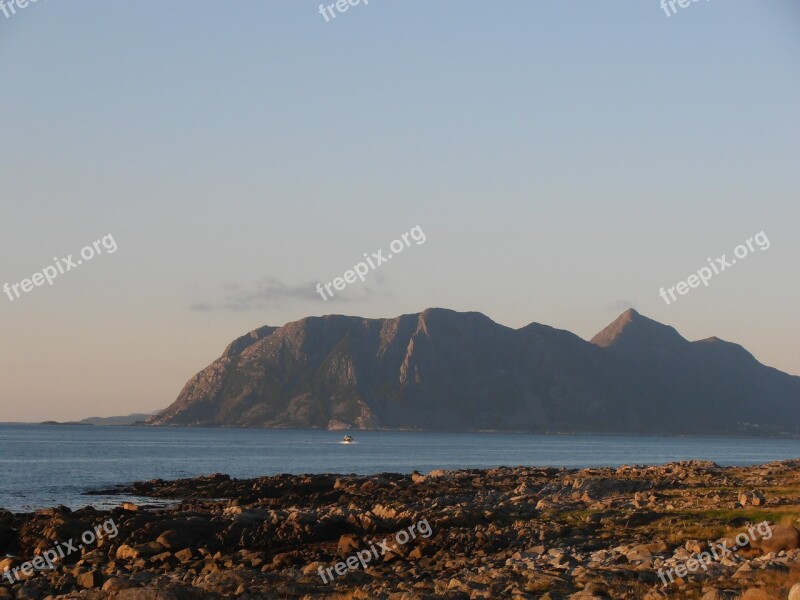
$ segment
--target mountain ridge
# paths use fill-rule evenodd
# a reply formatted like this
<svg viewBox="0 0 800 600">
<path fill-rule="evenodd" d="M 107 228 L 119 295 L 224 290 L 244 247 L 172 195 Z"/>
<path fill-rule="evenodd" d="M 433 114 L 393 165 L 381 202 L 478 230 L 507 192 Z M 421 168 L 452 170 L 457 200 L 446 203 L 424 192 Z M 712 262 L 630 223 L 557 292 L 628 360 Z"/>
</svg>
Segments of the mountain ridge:
<svg viewBox="0 0 800 600">
<path fill-rule="evenodd" d="M 588 341 L 570 332 L 534 322 L 516 330 L 499 324 L 481 313 L 432 308 L 383 320 L 341 315 L 309 317 L 278 327 L 264 326 L 234 340 L 217 360 L 191 378 L 171 406 L 147 421 L 153 425 L 352 429 L 493 430 L 545 432 L 712 434 L 751 433 L 800 435 L 800 379 L 760 364 L 744 347 L 714 338 L 690 342 L 672 328 L 629 309 Z"/>
</svg>

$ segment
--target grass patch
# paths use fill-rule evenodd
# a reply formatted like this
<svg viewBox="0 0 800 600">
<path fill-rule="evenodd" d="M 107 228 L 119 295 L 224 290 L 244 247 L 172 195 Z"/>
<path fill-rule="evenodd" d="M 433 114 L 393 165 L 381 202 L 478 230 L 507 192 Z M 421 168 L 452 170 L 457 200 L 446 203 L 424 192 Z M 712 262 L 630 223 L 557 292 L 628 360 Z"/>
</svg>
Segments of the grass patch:
<svg viewBox="0 0 800 600">
<path fill-rule="evenodd" d="M 683 543 L 688 539 L 713 540 L 741 532 L 746 523 L 758 523 L 766 520 L 774 523 L 795 524 L 800 515 L 799 507 L 788 507 L 784 509 L 779 508 L 763 509 L 754 508 L 750 509 L 718 509 L 673 511 L 668 513 L 661 513 L 658 520 L 650 524 L 647 528 L 654 534 L 660 534 L 671 543 Z"/>
</svg>

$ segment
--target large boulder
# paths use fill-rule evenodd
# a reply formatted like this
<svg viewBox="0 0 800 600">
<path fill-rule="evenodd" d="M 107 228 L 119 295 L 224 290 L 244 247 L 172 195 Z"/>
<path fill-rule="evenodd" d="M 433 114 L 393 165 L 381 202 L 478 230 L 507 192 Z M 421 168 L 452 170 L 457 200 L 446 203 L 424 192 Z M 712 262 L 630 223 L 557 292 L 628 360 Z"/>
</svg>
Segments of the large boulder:
<svg viewBox="0 0 800 600">
<path fill-rule="evenodd" d="M 754 548 L 760 549 L 763 553 L 778 552 L 785 550 L 792 550 L 800 548 L 800 531 L 789 525 L 785 525 L 775 524 L 770 527 L 772 534 L 767 537 L 763 536 L 759 531 L 755 531 L 752 539 L 750 545 Z"/>
<path fill-rule="evenodd" d="M 743 506 L 747 506 L 748 504 L 754 506 L 762 506 L 766 504 L 766 499 L 764 495 L 759 491 L 753 490 L 754 491 L 741 492 L 739 495 L 739 503 Z"/>
<path fill-rule="evenodd" d="M 0 508 L 0 555 L 4 554 L 12 547 L 16 540 L 13 530 L 13 514 L 6 510 Z"/>
</svg>

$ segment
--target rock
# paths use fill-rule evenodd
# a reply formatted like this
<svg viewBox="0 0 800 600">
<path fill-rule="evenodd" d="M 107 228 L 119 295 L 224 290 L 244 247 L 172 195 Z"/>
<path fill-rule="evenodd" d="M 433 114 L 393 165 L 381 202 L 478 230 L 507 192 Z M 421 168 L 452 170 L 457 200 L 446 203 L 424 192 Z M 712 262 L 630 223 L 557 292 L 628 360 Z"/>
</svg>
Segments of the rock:
<svg viewBox="0 0 800 600">
<path fill-rule="evenodd" d="M 121 544 L 117 549 L 115 554 L 116 558 L 121 559 L 134 559 L 138 557 L 139 553 L 132 547 L 126 544 Z"/>
<path fill-rule="evenodd" d="M 175 558 L 179 559 L 182 562 L 186 562 L 191 561 L 194 555 L 192 549 L 186 548 L 174 553 Z"/>
<path fill-rule="evenodd" d="M 337 548 L 337 553 L 341 556 L 353 554 L 355 552 L 361 547 L 360 539 L 355 534 L 345 534 L 340 537 Z"/>
<path fill-rule="evenodd" d="M 522 496 L 535 496 L 537 493 L 537 489 L 528 482 L 524 482 L 514 489 L 514 494 Z"/>
<path fill-rule="evenodd" d="M 481 600 L 492 598 L 559 600 L 578 598 L 670 600 L 674 599 L 735 600 L 742 592 L 725 589 L 736 586 L 754 596 L 797 584 L 795 565 L 800 561 L 800 549 L 791 549 L 798 532 L 787 525 L 775 526 L 770 540 L 754 534 L 759 526 L 720 522 L 718 508 L 732 508 L 731 487 L 761 488 L 787 515 L 798 511 L 800 500 L 784 490 L 800 488 L 800 460 L 783 462 L 776 475 L 761 476 L 762 467 L 714 467 L 690 461 L 659 466 L 577 469 L 521 467 L 449 471 L 436 478 L 386 473 L 368 476 L 284 475 L 238 480 L 217 476 L 183 480 L 140 482 L 125 494 L 183 499 L 180 505 L 137 511 L 114 508 L 108 515 L 90 508 L 73 511 L 60 508 L 13 516 L 16 558 L 3 559 L 5 566 L 16 566 L 63 540 L 79 541 L 81 533 L 113 517 L 120 533 L 102 549 L 86 548 L 48 573 L 38 573 L 12 587 L 0 585 L 0 600 L 41 599 L 58 596 L 93 600 L 120 597 L 124 600 L 193 600 L 203 598 L 318 598 L 414 600 L 435 596 Z M 706 569 L 679 576 L 673 570 L 709 548 L 703 532 L 713 527 L 753 536 L 754 547 L 739 547 L 734 539 L 726 540 L 737 552 L 713 558 Z M 318 573 L 369 550 L 372 543 L 380 554 L 363 565 L 355 562 L 324 585 Z M 400 545 L 395 535 L 425 519 L 430 526 Z M 678 506 L 673 514 L 650 503 L 656 492 Z M 664 586 L 658 574 L 672 570 L 675 581 Z M 542 499 L 543 511 L 533 507 Z M 388 546 L 381 554 L 379 540 Z"/>
<path fill-rule="evenodd" d="M 174 591 L 167 589 L 152 587 L 139 587 L 135 588 L 129 588 L 121 590 L 117 593 L 114 600 L 185 600 L 188 598 L 185 594 L 177 595 Z"/>
<path fill-rule="evenodd" d="M 13 557 L 8 557 L 4 558 L 0 558 L 0 574 L 4 573 L 5 571 L 10 570 L 17 566 L 22 562 L 17 559 Z M 0 579 L 0 583 L 4 580 Z"/>
<path fill-rule="evenodd" d="M 282 568 L 299 564 L 304 564 L 302 554 L 296 551 L 287 552 L 276 554 L 272 560 L 272 566 L 275 567 Z"/>
<path fill-rule="evenodd" d="M 800 548 L 800 531 L 789 525 L 776 524 L 770 526 L 771 533 L 771 537 L 764 537 L 757 528 L 754 530 L 755 534 L 751 540 L 750 545 L 754 548 L 760 549 L 763 553 L 778 552 L 788 550 L 794 550 Z"/>
<path fill-rule="evenodd" d="M 667 553 L 669 549 L 666 543 L 662 541 L 656 541 L 651 543 L 643 545 L 643 546 L 652 553 L 662 554 Z M 636 546 L 636 550 L 637 549 L 642 546 Z"/>
<path fill-rule="evenodd" d="M 97 587 L 102 583 L 102 576 L 98 570 L 91 570 L 78 575 L 77 574 L 76 581 L 79 586 L 86 589 Z"/>
<path fill-rule="evenodd" d="M 264 522 L 269 516 L 269 512 L 262 510 L 245 508 L 241 506 L 237 505 L 229 507 L 224 510 L 224 515 L 230 517 L 239 523 L 245 524 L 258 523 Z"/>
<path fill-rule="evenodd" d="M 114 592 L 133 587 L 136 587 L 136 584 L 126 580 L 116 577 L 108 578 L 102 586 L 102 591 L 107 591 Z"/>
<path fill-rule="evenodd" d="M 743 507 L 749 504 L 753 506 L 763 506 L 766 502 L 765 496 L 761 493 L 757 491 L 749 491 L 740 493 L 739 498 L 739 502 Z"/>
<path fill-rule="evenodd" d="M 302 571 L 303 574 L 306 575 L 317 573 L 320 566 L 323 570 L 323 571 L 331 565 L 318 561 L 314 561 L 306 566 Z"/>
<path fill-rule="evenodd" d="M 793 585 L 790 591 L 788 596 L 788 600 L 800 600 L 800 583 Z"/>
<path fill-rule="evenodd" d="M 160 535 L 156 540 L 160 545 L 169 550 L 177 550 L 185 548 L 193 544 L 192 543 L 188 536 L 183 532 L 172 530 L 167 530 Z"/>
<path fill-rule="evenodd" d="M 736 600 L 739 598 L 739 594 L 735 591 L 731 590 L 722 590 L 714 589 L 707 592 L 702 596 L 701 600 Z"/>
<path fill-rule="evenodd" d="M 13 514 L 9 511 L 0 508 L 0 553 L 3 553 L 14 543 L 15 537 L 13 529 Z"/>
<path fill-rule="evenodd" d="M 763 590 L 755 588 L 750 588 L 744 592 L 744 593 L 740 598 L 740 600 L 778 600 L 777 596 L 768 593 Z"/>
<path fill-rule="evenodd" d="M 409 553 L 411 549 L 408 544 L 401 544 L 396 540 L 394 536 L 390 536 L 382 542 L 388 550 L 382 557 L 384 562 L 388 562 L 405 557 Z"/>
<path fill-rule="evenodd" d="M 116 558 L 132 560 L 142 557 L 150 557 L 162 552 L 163 548 L 161 545 L 155 542 L 148 542 L 150 543 L 139 544 L 133 547 L 126 544 L 123 544 L 118 547 L 115 554 Z"/>
<path fill-rule="evenodd" d="M 22 584 L 21 589 L 17 590 L 16 597 L 17 600 L 40 600 L 43 596 L 50 595 L 52 591 L 51 586 L 45 581 L 38 579 L 31 579 Z"/>
</svg>

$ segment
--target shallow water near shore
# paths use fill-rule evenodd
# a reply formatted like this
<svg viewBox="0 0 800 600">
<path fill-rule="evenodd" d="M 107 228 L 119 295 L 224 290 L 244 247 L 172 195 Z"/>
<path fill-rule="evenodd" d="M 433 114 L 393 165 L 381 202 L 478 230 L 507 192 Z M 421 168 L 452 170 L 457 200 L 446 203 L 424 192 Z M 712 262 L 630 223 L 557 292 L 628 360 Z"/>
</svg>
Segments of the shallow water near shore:
<svg viewBox="0 0 800 600">
<path fill-rule="evenodd" d="M 86 496 L 84 492 L 142 480 L 183 478 L 219 472 L 242 478 L 283 473 L 333 473 L 424 472 L 434 469 L 484 468 L 519 465 L 581 467 L 614 466 L 625 464 L 661 464 L 672 461 L 695 459 L 710 460 L 722 465 L 748 465 L 800 457 L 800 441 L 785 439 L 508 434 L 490 433 L 350 432 L 356 443 L 340 444 L 344 432 L 314 431 L 108 427 L 60 425 L 0 425 L 0 507 L 17 512 L 29 511 L 61 504 L 74 508 L 90 505 L 101 507 L 119 504 L 125 496 Z"/>
</svg>

